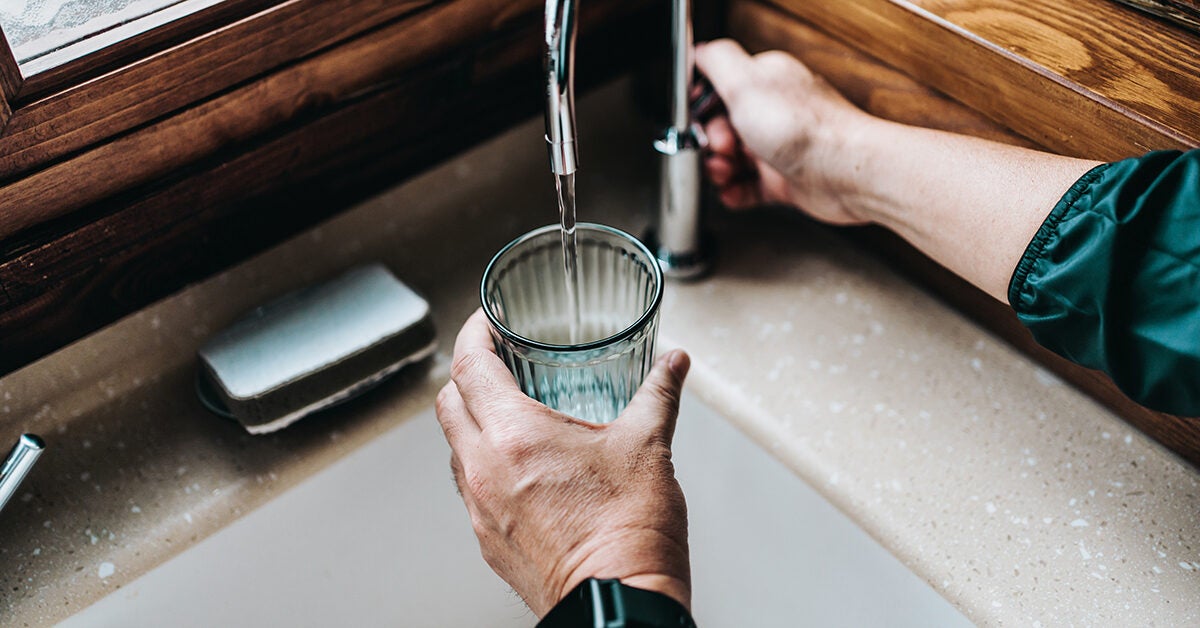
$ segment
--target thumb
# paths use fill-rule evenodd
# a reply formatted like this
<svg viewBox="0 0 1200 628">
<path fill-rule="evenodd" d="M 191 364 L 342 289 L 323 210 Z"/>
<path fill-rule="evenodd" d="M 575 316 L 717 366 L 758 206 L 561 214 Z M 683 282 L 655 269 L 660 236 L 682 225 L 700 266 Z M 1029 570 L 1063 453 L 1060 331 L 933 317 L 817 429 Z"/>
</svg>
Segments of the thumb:
<svg viewBox="0 0 1200 628">
<path fill-rule="evenodd" d="M 718 95 L 727 105 L 732 106 L 737 94 L 741 91 L 742 85 L 746 83 L 750 74 L 747 70 L 752 58 L 740 44 L 731 39 L 720 39 L 697 46 L 695 54 L 696 66 L 709 80 Z"/>
<path fill-rule="evenodd" d="M 681 350 L 673 350 L 658 359 L 638 390 L 621 415 L 620 423 L 662 438 L 668 445 L 673 437 L 683 385 L 690 367 L 690 358 L 687 353 Z"/>
</svg>

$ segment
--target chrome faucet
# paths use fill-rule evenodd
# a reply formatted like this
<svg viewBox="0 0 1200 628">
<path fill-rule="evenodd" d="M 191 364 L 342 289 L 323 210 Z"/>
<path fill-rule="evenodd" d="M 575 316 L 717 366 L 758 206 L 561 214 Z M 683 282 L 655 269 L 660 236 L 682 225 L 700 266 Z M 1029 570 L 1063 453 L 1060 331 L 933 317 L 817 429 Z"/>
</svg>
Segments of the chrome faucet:
<svg viewBox="0 0 1200 628">
<path fill-rule="evenodd" d="M 701 133 L 691 119 L 689 96 L 694 72 L 694 48 L 691 15 L 691 0 L 674 0 L 672 4 L 672 43 L 670 124 L 653 145 L 661 156 L 660 202 L 658 227 L 655 240 L 651 245 L 666 276 L 684 279 L 697 277 L 708 269 L 708 258 L 704 249 L 701 228 Z"/>
<path fill-rule="evenodd" d="M 691 118 L 689 95 L 694 69 L 694 51 L 690 0 L 673 0 L 672 13 L 671 123 L 653 145 L 661 156 L 660 204 L 658 226 L 650 246 L 657 256 L 665 274 L 671 277 L 688 278 L 699 276 L 707 270 L 708 260 L 704 252 L 700 225 L 701 177 L 700 170 L 701 150 L 700 133 Z M 574 53 L 577 29 L 576 16 L 576 0 L 547 0 L 545 18 L 546 67 L 547 84 L 546 133 L 552 172 L 557 175 L 573 174 L 577 168 L 578 154 L 575 139 L 574 91 Z"/>
<path fill-rule="evenodd" d="M 574 57 L 577 29 L 575 0 L 547 0 L 545 17 L 546 71 L 547 80 L 546 89 L 547 104 L 546 113 L 546 140 L 548 144 L 552 172 L 557 175 L 573 174 L 577 169 L 578 154 L 575 139 L 574 76 Z"/>
</svg>

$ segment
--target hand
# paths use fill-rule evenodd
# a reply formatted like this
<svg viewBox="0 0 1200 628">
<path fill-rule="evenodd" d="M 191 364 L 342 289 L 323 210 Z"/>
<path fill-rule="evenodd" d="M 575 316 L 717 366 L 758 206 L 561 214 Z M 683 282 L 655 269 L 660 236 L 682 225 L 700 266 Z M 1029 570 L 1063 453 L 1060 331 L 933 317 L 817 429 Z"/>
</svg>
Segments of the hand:
<svg viewBox="0 0 1200 628">
<path fill-rule="evenodd" d="M 750 56 L 737 42 L 725 39 L 699 45 L 696 54 L 697 67 L 705 74 L 725 104 L 728 114 L 715 116 L 704 125 L 710 152 L 704 163 L 710 180 L 718 187 L 721 201 L 732 210 L 770 204 L 796 205 L 818 220 L 835 224 L 861 224 L 868 222 L 844 205 L 836 169 L 847 167 L 838 145 L 841 134 L 852 131 L 873 119 L 841 96 L 834 88 L 788 53 L 773 51 Z"/>
<path fill-rule="evenodd" d="M 662 592 L 690 607 L 690 572 L 687 542 L 686 505 L 671 462 L 671 447 L 681 389 L 691 361 L 682 350 L 662 355 L 625 411 L 614 423 L 600 426 L 582 422 L 526 397 L 496 353 L 481 309 L 467 321 L 457 339 L 450 381 L 437 398 L 437 416 L 452 450 L 451 466 L 486 561 L 519 594 L 540 618 L 575 586 L 587 577 L 616 578 L 632 586 Z"/>
</svg>

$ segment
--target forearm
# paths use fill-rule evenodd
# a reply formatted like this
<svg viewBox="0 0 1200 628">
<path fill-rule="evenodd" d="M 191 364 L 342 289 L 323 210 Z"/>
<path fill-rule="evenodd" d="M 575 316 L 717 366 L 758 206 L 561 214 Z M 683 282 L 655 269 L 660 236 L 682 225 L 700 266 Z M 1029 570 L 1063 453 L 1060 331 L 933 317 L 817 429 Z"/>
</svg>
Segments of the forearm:
<svg viewBox="0 0 1200 628">
<path fill-rule="evenodd" d="M 890 229 L 946 267 L 999 300 L 1007 303 L 1008 284 L 1020 257 L 1049 212 L 1073 183 L 1099 162 L 1054 155 L 985 140 L 870 118 L 843 135 L 837 157 L 849 166 L 836 169 L 841 180 L 835 182 L 848 212 Z"/>
</svg>

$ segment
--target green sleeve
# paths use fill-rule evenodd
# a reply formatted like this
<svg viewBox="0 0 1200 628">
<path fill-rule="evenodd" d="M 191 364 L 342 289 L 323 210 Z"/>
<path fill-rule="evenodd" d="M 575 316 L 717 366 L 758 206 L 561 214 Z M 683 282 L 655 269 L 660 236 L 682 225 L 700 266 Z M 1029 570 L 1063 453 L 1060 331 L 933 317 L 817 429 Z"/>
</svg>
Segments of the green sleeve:
<svg viewBox="0 0 1200 628">
<path fill-rule="evenodd" d="M 1020 260 L 1009 287 L 1009 300 L 1021 320 L 1041 345 L 1076 363 L 1108 373 L 1123 392 L 1146 407 L 1184 416 L 1200 416 L 1200 149 L 1187 152 L 1160 151 L 1095 168 L 1080 179 L 1055 206 Z"/>
</svg>

